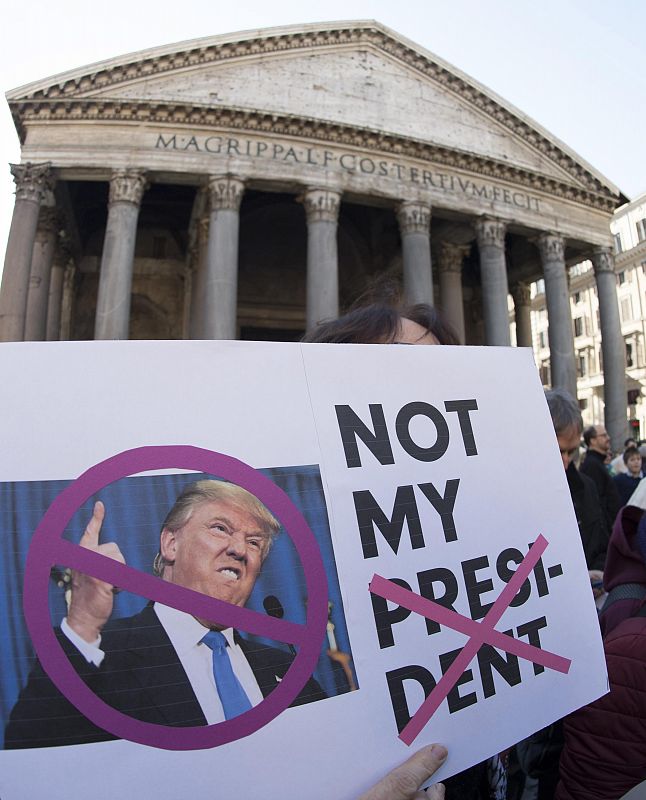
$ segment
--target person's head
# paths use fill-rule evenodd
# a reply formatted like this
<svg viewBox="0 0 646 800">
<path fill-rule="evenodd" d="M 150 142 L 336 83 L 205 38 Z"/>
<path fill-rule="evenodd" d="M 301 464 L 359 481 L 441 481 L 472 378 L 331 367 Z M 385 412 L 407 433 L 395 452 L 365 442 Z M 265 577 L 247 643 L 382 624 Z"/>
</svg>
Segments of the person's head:
<svg viewBox="0 0 646 800">
<path fill-rule="evenodd" d="M 564 468 L 567 469 L 572 459 L 575 455 L 580 445 L 582 426 L 582 421 L 580 409 L 578 403 L 574 397 L 566 391 L 561 389 L 545 390 L 545 395 L 555 432 Z"/>
<path fill-rule="evenodd" d="M 623 460 L 630 474 L 637 477 L 640 474 L 642 466 L 642 460 L 641 455 L 637 447 L 627 447 L 623 454 Z"/>
<path fill-rule="evenodd" d="M 256 497 L 238 485 L 218 480 L 201 480 L 190 485 L 181 493 L 164 521 L 160 536 L 160 550 L 154 565 L 154 572 L 165 580 L 236 605 L 245 606 L 273 540 L 280 528 L 278 521 Z"/>
<path fill-rule="evenodd" d="M 456 345 L 460 343 L 457 335 L 438 310 L 431 306 L 422 304 L 401 307 L 385 302 L 375 302 L 368 305 L 355 307 L 337 319 L 323 322 L 307 333 L 303 339 L 304 342 L 357 344 L 446 344 Z"/>
<path fill-rule="evenodd" d="M 629 438 L 625 440 L 624 445 L 624 450 L 630 447 L 631 448 L 636 448 L 637 446 L 637 441 L 633 438 Z"/>
<path fill-rule="evenodd" d="M 609 454 L 610 450 L 610 438 L 606 431 L 605 427 L 601 424 L 596 424 L 585 429 L 583 433 L 585 443 L 588 448 L 605 456 Z"/>
</svg>

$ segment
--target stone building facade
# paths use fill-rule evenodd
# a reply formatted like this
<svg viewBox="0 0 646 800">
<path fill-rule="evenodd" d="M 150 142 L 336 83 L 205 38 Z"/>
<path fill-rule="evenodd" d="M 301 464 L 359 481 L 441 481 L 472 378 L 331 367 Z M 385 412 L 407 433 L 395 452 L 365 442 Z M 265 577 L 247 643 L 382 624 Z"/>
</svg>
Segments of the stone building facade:
<svg viewBox="0 0 646 800">
<path fill-rule="evenodd" d="M 620 207 L 614 214 L 610 226 L 614 249 L 614 278 L 616 283 L 626 368 L 626 406 L 631 432 L 639 438 L 646 438 L 646 195 L 642 195 L 635 200 Z M 593 264 L 587 259 L 569 270 L 569 299 L 573 328 L 577 377 L 577 392 L 585 424 L 589 425 L 604 419 L 604 358 L 602 345 L 601 312 Z M 546 386 L 551 384 L 548 321 L 544 281 L 540 280 L 531 286 L 532 303 L 533 346 L 542 381 Z"/>
<path fill-rule="evenodd" d="M 615 208 L 625 200 L 614 186 L 557 139 L 493 93 L 423 49 L 374 21 L 306 25 L 203 39 L 128 55 L 21 87 L 6 95 L 22 141 L 22 164 L 11 167 L 18 187 L 0 298 L 0 340 L 148 338 L 211 338 L 294 339 L 316 321 L 334 316 L 371 283 L 388 275 L 400 279 L 406 300 L 440 303 L 467 344 L 510 345 L 507 294 L 514 298 L 519 345 L 531 346 L 529 284 L 544 275 L 548 302 L 552 380 L 573 390 L 577 382 L 565 268 L 590 256 L 596 265 L 604 352 L 607 425 L 616 437 L 625 429 L 625 372 L 608 223 Z"/>
</svg>

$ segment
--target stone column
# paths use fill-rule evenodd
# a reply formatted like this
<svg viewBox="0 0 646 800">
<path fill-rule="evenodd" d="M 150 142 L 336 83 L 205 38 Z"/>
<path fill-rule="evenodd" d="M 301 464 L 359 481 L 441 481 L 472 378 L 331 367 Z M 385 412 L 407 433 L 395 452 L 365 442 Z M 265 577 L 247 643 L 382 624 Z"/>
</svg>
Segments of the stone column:
<svg viewBox="0 0 646 800">
<path fill-rule="evenodd" d="M 462 269 L 463 261 L 470 249 L 468 245 L 460 245 L 448 242 L 442 242 L 440 249 L 439 268 L 438 272 L 439 278 L 440 306 L 447 320 L 454 328 L 458 334 L 461 344 L 465 343 L 465 320 L 462 281 Z"/>
<path fill-rule="evenodd" d="M 109 208 L 100 271 L 95 328 L 95 339 L 128 339 L 134 254 L 140 205 L 147 183 L 144 171 L 131 169 L 115 171 L 110 181 Z"/>
<path fill-rule="evenodd" d="M 191 338 L 190 334 L 191 316 L 191 307 L 193 287 L 193 271 L 189 263 L 184 269 L 182 273 L 183 285 L 184 289 L 183 293 L 182 324 L 182 338 L 186 340 Z"/>
<path fill-rule="evenodd" d="M 518 347 L 533 347 L 531 321 L 531 298 L 530 285 L 519 281 L 513 288 L 511 293 L 514 302 L 514 306 L 516 327 L 516 339 Z"/>
<path fill-rule="evenodd" d="M 323 320 L 333 319 L 339 316 L 338 264 L 337 229 L 341 198 L 341 193 L 327 189 L 310 188 L 301 197 L 305 209 L 308 233 L 307 252 L 306 325 L 307 331 Z"/>
<path fill-rule="evenodd" d="M 600 248 L 594 251 L 592 258 L 597 286 L 601 333 L 601 343 L 603 358 L 605 417 L 605 426 L 610 436 L 613 450 L 621 451 L 624 441 L 628 434 L 625 347 L 621 329 L 614 268 L 614 259 L 610 248 Z"/>
<path fill-rule="evenodd" d="M 25 323 L 24 341 L 44 341 L 46 337 L 47 313 L 50 285 L 50 276 L 61 222 L 59 213 L 54 207 L 41 207 L 38 224 L 32 255 Z"/>
<path fill-rule="evenodd" d="M 46 191 L 51 189 L 52 179 L 49 163 L 36 165 L 28 163 L 22 165 L 11 165 L 10 169 L 16 184 L 16 198 L 7 246 L 0 296 L 0 341 L 23 341 L 32 254 L 37 228 L 40 204 Z"/>
<path fill-rule="evenodd" d="M 195 338 L 214 339 L 235 339 L 237 332 L 237 289 L 238 267 L 239 211 L 244 189 L 243 181 L 231 175 L 210 177 L 208 186 L 210 201 L 209 229 L 203 280 L 198 277 L 194 287 L 198 306 L 192 306 L 197 313 Z"/>
<path fill-rule="evenodd" d="M 408 304 L 424 303 L 434 305 L 430 239 L 431 208 L 429 204 L 420 202 L 405 201 L 400 204 L 397 210 L 397 217 L 401 234 L 403 270 L 403 285 L 404 299 Z"/>
<path fill-rule="evenodd" d="M 76 276 L 77 271 L 74 262 L 68 262 L 64 272 L 63 291 L 61 306 L 60 340 L 66 341 L 71 339 L 75 292 Z"/>
<path fill-rule="evenodd" d="M 47 312 L 46 337 L 47 341 L 59 341 L 61 332 L 61 315 L 65 269 L 72 259 L 70 247 L 66 238 L 60 237 L 54 256 L 50 278 Z"/>
<path fill-rule="evenodd" d="M 508 286 L 505 252 L 505 241 L 506 223 L 495 218 L 483 217 L 475 222 L 480 261 L 483 312 L 485 329 L 485 339 L 487 345 L 509 346 L 511 344 L 507 304 Z"/>
<path fill-rule="evenodd" d="M 544 273 L 546 302 L 548 317 L 548 337 L 550 352 L 551 382 L 553 387 L 567 390 L 575 399 L 577 395 L 577 384 L 575 354 L 567 275 L 564 257 L 564 242 L 560 235 L 552 233 L 542 233 L 537 240 Z"/>
<path fill-rule="evenodd" d="M 205 291 L 207 275 L 209 222 L 209 215 L 203 215 L 195 224 L 195 239 L 191 254 L 192 267 L 190 309 L 189 338 L 194 339 L 208 338 L 205 328 Z"/>
</svg>

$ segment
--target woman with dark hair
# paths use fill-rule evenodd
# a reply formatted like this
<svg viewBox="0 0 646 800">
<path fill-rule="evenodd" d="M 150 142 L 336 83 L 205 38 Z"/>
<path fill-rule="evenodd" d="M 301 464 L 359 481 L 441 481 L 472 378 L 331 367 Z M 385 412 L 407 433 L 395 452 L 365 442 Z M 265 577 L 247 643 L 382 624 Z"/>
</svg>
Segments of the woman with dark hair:
<svg viewBox="0 0 646 800">
<path fill-rule="evenodd" d="M 303 342 L 370 344 L 431 344 L 458 345 L 460 342 L 457 335 L 448 322 L 444 320 L 440 312 L 430 305 L 422 304 L 400 307 L 384 302 L 375 302 L 364 306 L 356 306 L 337 319 L 323 322 L 307 333 L 303 339 Z"/>
<path fill-rule="evenodd" d="M 461 345 L 457 334 L 436 308 L 425 304 L 402 306 L 387 302 L 380 301 L 362 305 L 356 305 L 338 319 L 323 322 L 304 336 L 303 341 L 313 343 L 369 344 L 394 344 Z M 504 798 L 506 793 L 506 768 L 498 755 L 450 778 L 444 782 L 447 800 L 487 800 Z"/>
</svg>

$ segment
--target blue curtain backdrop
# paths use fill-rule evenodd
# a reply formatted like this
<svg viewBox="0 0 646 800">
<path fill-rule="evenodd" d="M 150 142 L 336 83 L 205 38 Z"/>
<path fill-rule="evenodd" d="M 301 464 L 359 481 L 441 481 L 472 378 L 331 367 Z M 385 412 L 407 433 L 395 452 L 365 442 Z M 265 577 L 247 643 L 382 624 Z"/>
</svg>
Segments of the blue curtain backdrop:
<svg viewBox="0 0 646 800">
<path fill-rule="evenodd" d="M 70 481 L 0 483 L 0 570 L 3 590 L 0 594 L 0 639 L 3 643 L 0 676 L 0 733 L 2 733 L 11 710 L 34 662 L 35 657 L 22 612 L 22 591 L 25 562 L 31 537 L 47 508 Z M 66 529 L 65 537 L 77 543 L 91 516 L 94 500 L 102 499 L 107 509 L 101 535 L 101 542 L 116 541 L 129 565 L 149 573 L 158 547 L 161 523 L 178 495 L 187 484 L 206 476 L 193 474 L 139 476 L 120 480 L 105 487 L 78 510 Z M 318 542 L 327 574 L 331 616 L 339 650 L 351 653 L 344 616 L 319 470 L 317 466 L 266 468 L 260 471 L 282 488 L 306 519 Z M 247 606 L 264 614 L 263 599 L 268 595 L 276 595 L 284 609 L 286 619 L 304 625 L 307 599 L 301 562 L 290 538 L 283 531 L 278 537 L 266 561 Z M 327 655 L 327 636 L 321 644 L 321 655 L 314 675 L 329 696 L 349 690 L 343 671 Z M 115 597 L 114 616 L 128 616 L 141 610 L 148 600 L 128 592 L 122 592 Z M 63 590 L 51 579 L 49 591 L 52 625 L 58 625 L 66 612 Z M 289 648 L 281 643 L 259 639 L 275 647 Z"/>
</svg>

